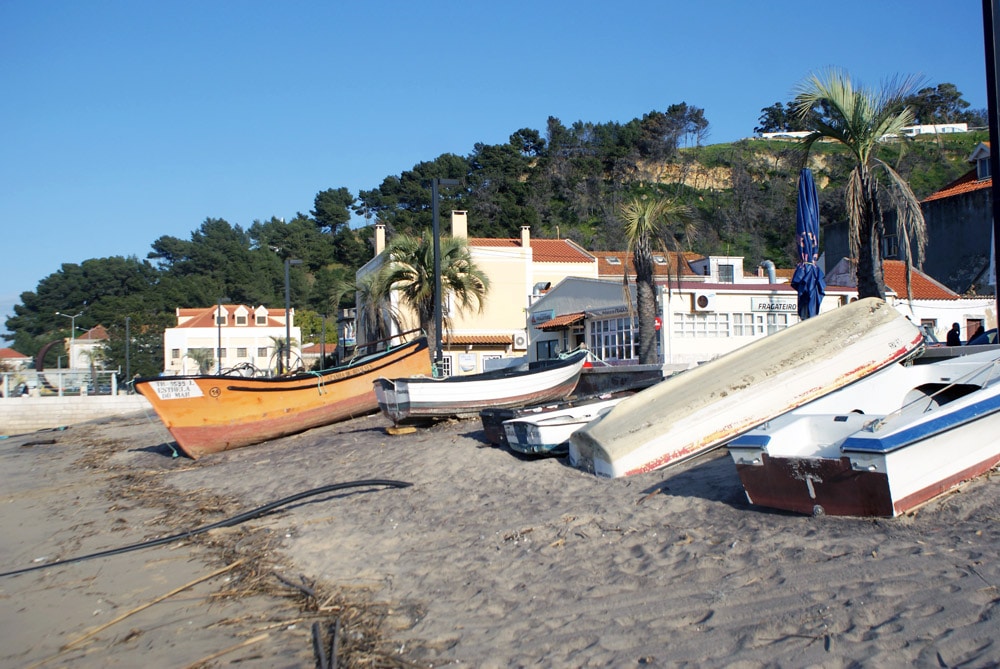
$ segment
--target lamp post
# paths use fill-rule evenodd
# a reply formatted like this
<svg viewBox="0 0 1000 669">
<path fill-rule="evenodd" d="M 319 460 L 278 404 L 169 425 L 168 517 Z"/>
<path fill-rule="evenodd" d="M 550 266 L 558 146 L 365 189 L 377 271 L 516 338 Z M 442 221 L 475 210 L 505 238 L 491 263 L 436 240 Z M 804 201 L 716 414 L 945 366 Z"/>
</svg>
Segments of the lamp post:
<svg viewBox="0 0 1000 669">
<path fill-rule="evenodd" d="M 440 368 L 440 364 L 443 357 L 442 346 L 442 296 L 441 273 L 440 243 L 439 204 L 439 186 L 454 186 L 460 184 L 458 179 L 443 179 L 435 178 L 431 180 L 432 196 L 433 244 L 434 267 L 435 333 L 434 366 L 436 375 Z"/>
<path fill-rule="evenodd" d="M 74 315 L 68 315 L 57 311 L 54 315 L 65 317 L 71 319 L 71 340 L 70 349 L 68 353 L 68 368 L 73 370 L 74 355 L 73 351 L 74 347 L 76 326 L 75 325 L 75 319 L 83 314 L 83 311 Z"/>
<path fill-rule="evenodd" d="M 285 357 L 286 361 L 285 368 L 286 373 L 290 368 L 291 347 L 290 328 L 290 265 L 301 265 L 303 260 L 287 258 L 285 259 L 284 274 L 285 300 L 285 318 L 286 324 Z"/>
<path fill-rule="evenodd" d="M 325 353 L 326 345 L 326 325 L 327 315 L 323 313 L 321 327 L 321 361 L 319 369 L 325 369 L 326 365 Z"/>
<path fill-rule="evenodd" d="M 217 365 L 217 374 L 221 374 L 221 353 L 222 349 L 221 342 L 221 332 L 222 318 L 221 320 L 222 305 L 224 301 L 228 302 L 231 298 L 224 296 L 218 298 L 218 303 L 217 310 L 215 314 L 215 318 L 217 327 L 217 347 L 216 351 Z"/>
<path fill-rule="evenodd" d="M 126 315 L 125 320 L 125 375 L 126 383 L 131 382 L 130 365 L 130 317 Z"/>
</svg>

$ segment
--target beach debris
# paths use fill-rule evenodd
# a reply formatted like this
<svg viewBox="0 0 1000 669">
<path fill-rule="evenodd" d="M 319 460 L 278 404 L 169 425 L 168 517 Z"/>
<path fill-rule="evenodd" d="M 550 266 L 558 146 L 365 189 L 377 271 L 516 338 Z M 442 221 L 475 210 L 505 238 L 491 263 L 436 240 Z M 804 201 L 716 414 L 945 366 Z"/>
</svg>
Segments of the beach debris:
<svg viewBox="0 0 1000 669">
<path fill-rule="evenodd" d="M 91 630 L 63 645 L 60 649 L 59 655 L 79 645 L 108 628 L 135 614 L 148 608 L 198 584 L 227 572 L 242 564 L 243 560 L 237 561 L 194 580 L 131 610 Z M 44 662 L 47 662 L 55 658 L 50 658 Z"/>
</svg>

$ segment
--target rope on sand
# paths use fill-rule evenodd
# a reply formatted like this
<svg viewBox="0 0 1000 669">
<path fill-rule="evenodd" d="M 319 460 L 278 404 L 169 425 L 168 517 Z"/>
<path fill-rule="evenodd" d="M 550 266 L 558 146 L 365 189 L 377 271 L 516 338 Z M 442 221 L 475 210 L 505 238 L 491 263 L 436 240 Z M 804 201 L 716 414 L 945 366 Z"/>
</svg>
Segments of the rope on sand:
<svg viewBox="0 0 1000 669">
<path fill-rule="evenodd" d="M 34 571 L 96 558 L 117 555 L 141 549 L 168 544 L 182 539 L 186 539 L 218 528 L 231 527 L 267 514 L 281 507 L 305 498 L 339 490 L 359 487 L 382 486 L 397 488 L 411 487 L 413 483 L 384 479 L 366 479 L 328 485 L 301 492 L 224 520 L 188 531 L 139 543 L 48 563 L 43 563 L 15 570 L 0 573 L 0 577 L 14 576 Z"/>
</svg>

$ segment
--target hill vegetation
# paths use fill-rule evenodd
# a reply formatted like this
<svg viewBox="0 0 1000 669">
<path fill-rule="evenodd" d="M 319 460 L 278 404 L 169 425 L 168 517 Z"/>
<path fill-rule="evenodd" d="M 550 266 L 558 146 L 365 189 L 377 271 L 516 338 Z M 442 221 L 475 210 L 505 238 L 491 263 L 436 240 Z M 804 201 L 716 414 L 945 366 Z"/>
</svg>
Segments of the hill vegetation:
<svg viewBox="0 0 1000 669">
<path fill-rule="evenodd" d="M 478 237 L 518 237 L 521 226 L 530 226 L 533 238 L 569 238 L 592 250 L 621 250 L 627 246 L 619 203 L 642 194 L 666 195 L 692 207 L 698 222 L 680 242 L 687 251 L 744 256 L 750 265 L 770 259 L 779 267 L 793 267 L 796 187 L 799 170 L 808 165 L 817 176 L 823 225 L 844 220 L 844 190 L 851 161 L 842 148 L 833 144 L 814 147 L 807 165 L 796 141 L 751 139 L 725 144 L 703 145 L 709 126 L 702 110 L 682 102 L 625 123 L 576 122 L 569 126 L 550 116 L 543 132 L 525 128 L 513 132 L 506 144 L 476 144 L 469 155 L 445 154 L 384 179 L 377 187 L 354 195 L 345 188 L 333 188 L 317 193 L 310 213 L 253 222 L 248 229 L 221 219 L 206 219 L 186 240 L 166 235 L 153 241 L 148 257 L 107 257 L 66 264 L 39 282 L 35 291 L 25 292 L 6 324 L 14 349 L 33 356 L 44 344 L 68 336 L 68 320 L 54 313 L 80 314 L 75 324 L 85 328 L 103 324 L 111 335 L 105 366 L 124 367 L 124 330 L 127 317 L 131 325 L 131 369 L 154 375 L 162 369 L 162 330 L 175 324 L 176 307 L 207 307 L 219 301 L 276 307 L 284 305 L 284 259 L 295 258 L 304 262 L 291 270 L 291 300 L 305 342 L 316 341 L 323 315 L 354 304 L 354 271 L 373 256 L 373 223 L 384 222 L 389 233 L 429 234 L 432 222 L 430 179 L 460 179 L 460 186 L 441 189 L 441 211 L 468 210 L 470 235 Z M 968 171 L 966 158 L 989 134 L 983 131 L 894 141 L 892 162 L 921 199 Z M 63 352 L 58 345 L 50 350 L 45 364 L 52 367 Z M 334 327 L 327 327 L 329 341 L 334 341 Z M 351 218 L 364 222 L 352 228 Z"/>
</svg>

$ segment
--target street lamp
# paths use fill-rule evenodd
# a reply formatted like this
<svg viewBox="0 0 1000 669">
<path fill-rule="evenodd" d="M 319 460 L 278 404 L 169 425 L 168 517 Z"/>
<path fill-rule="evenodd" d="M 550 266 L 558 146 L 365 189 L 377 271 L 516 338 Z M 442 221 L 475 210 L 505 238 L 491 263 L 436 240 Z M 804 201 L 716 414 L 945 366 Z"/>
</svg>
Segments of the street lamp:
<svg viewBox="0 0 1000 669">
<path fill-rule="evenodd" d="M 222 349 L 221 342 L 221 331 L 222 317 L 221 319 L 222 305 L 223 301 L 229 301 L 230 298 L 226 297 L 219 297 L 217 310 L 215 314 L 215 318 L 217 326 L 217 347 L 216 351 L 217 365 L 217 374 L 221 374 L 221 353 Z"/>
<path fill-rule="evenodd" d="M 438 186 L 455 186 L 459 184 L 459 179 L 443 179 L 435 178 L 431 180 L 432 194 L 433 244 L 434 266 L 435 331 L 434 367 L 437 374 L 443 357 L 442 346 L 442 296 L 441 273 L 440 246 L 439 201 Z"/>
<path fill-rule="evenodd" d="M 321 328 L 321 342 L 320 346 L 321 350 L 321 360 L 319 369 L 325 369 L 326 365 L 326 357 L 325 353 L 326 347 L 326 326 L 327 314 L 323 314 Z"/>
<path fill-rule="evenodd" d="M 83 314 L 83 312 L 81 312 L 71 316 L 57 311 L 54 315 L 65 317 L 71 319 L 71 339 L 70 350 L 68 354 L 68 368 L 73 369 L 74 354 L 73 351 L 74 347 L 76 326 L 75 325 L 75 319 Z"/>
<path fill-rule="evenodd" d="M 126 315 L 125 320 L 125 373 L 126 383 L 131 382 L 130 367 L 130 317 Z"/>
<path fill-rule="evenodd" d="M 303 260 L 286 258 L 284 262 L 285 312 L 286 329 L 285 350 L 285 356 L 286 360 L 285 369 L 286 372 L 290 370 L 291 345 L 290 330 L 290 265 L 301 265 Z"/>
</svg>

